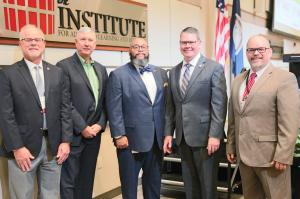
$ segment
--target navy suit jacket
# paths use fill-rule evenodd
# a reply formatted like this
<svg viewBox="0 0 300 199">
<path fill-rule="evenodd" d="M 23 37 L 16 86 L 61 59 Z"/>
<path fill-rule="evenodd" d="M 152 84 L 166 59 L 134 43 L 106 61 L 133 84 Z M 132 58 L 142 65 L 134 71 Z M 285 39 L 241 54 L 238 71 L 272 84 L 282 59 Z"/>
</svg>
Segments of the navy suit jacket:
<svg viewBox="0 0 300 199">
<path fill-rule="evenodd" d="M 153 145 L 155 136 L 160 149 L 162 146 L 162 139 L 164 134 L 165 116 L 165 110 L 166 98 L 165 94 L 167 83 L 167 76 L 166 71 L 157 67 L 151 65 L 157 88 L 156 97 L 154 103 L 152 104 L 144 83 L 135 67 L 130 63 L 127 64 L 118 68 L 110 73 L 106 95 L 106 99 L 110 128 L 112 137 L 123 136 L 127 136 L 129 143 L 129 149 L 140 152 L 145 152 L 150 151 Z"/>
<path fill-rule="evenodd" d="M 106 68 L 97 62 L 94 63 L 94 68 L 97 76 L 99 80 L 99 90 L 98 103 L 96 108 L 95 99 L 93 93 L 92 88 L 82 65 L 76 52 L 74 55 L 58 62 L 56 65 L 63 69 L 68 87 L 71 93 L 72 111 L 72 116 L 74 131 L 72 146 L 79 146 L 81 142 L 82 138 L 81 133 L 88 125 L 92 125 L 98 123 L 102 128 L 102 133 L 105 129 L 107 120 L 104 102 L 106 84 L 108 77 L 106 70 Z M 98 142 L 100 134 L 98 134 L 97 139 L 85 139 L 85 141 L 90 142 Z"/>
<path fill-rule="evenodd" d="M 33 80 L 25 61 L 22 60 L 0 71 L 0 126 L 3 137 L 3 154 L 13 157 L 11 152 L 16 149 L 20 148 L 24 146 L 29 149 L 33 156 L 37 157 L 40 151 L 42 144 L 42 139 L 43 135 L 41 131 L 43 124 L 43 116 L 41 113 L 41 103 Z M 71 142 L 72 138 L 72 123 L 71 116 L 70 95 L 65 83 L 62 70 L 48 63 L 43 61 L 43 65 L 45 85 L 46 112 L 47 116 L 48 139 L 52 155 L 56 155 L 58 147 L 61 142 Z"/>
</svg>

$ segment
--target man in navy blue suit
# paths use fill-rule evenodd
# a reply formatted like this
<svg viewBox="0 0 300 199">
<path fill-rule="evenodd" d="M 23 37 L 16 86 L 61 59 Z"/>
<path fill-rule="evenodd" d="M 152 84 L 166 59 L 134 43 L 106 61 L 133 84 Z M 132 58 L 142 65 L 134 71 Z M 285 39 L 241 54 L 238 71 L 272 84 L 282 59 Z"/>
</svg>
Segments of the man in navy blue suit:
<svg viewBox="0 0 300 199">
<path fill-rule="evenodd" d="M 131 61 L 125 65 L 118 68 L 110 73 L 106 95 L 107 110 L 110 123 L 111 134 L 115 144 L 117 151 L 122 192 L 123 199 L 137 199 L 137 193 L 138 178 L 141 168 L 143 171 L 142 182 L 144 199 L 160 198 L 160 175 L 162 156 L 162 141 L 164 133 L 165 113 L 166 97 L 165 92 L 168 85 L 166 71 L 152 65 L 148 64 L 149 58 L 148 44 L 143 38 L 134 38 L 131 43 L 129 50 Z"/>
</svg>

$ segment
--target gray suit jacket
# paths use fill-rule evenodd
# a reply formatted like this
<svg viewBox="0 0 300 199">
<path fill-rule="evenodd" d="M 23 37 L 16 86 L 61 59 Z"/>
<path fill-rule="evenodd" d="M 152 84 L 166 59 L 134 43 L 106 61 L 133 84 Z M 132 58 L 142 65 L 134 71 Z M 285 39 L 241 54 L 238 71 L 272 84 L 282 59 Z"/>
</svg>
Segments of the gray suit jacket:
<svg viewBox="0 0 300 199">
<path fill-rule="evenodd" d="M 71 93 L 72 112 L 72 116 L 74 131 L 74 135 L 72 143 L 73 146 L 78 146 L 81 142 L 82 137 L 81 134 L 82 130 L 88 125 L 92 125 L 98 123 L 102 128 L 102 132 L 105 130 L 107 119 L 106 120 L 105 101 L 105 92 L 106 84 L 108 77 L 106 70 L 106 68 L 97 62 L 94 63 L 94 68 L 96 73 L 99 80 L 99 90 L 98 103 L 97 108 L 91 85 L 76 52 L 74 55 L 58 62 L 57 66 L 63 69 L 65 75 L 67 86 Z M 98 142 L 96 141 L 100 139 L 88 139 L 85 141 L 94 142 L 92 141 Z"/>
<path fill-rule="evenodd" d="M 169 103 L 167 110 L 167 114 L 165 131 L 166 135 L 173 135 L 174 129 L 176 129 L 176 140 L 178 145 L 179 145 L 184 134 L 185 141 L 188 145 L 194 147 L 202 147 L 207 146 L 208 138 L 212 137 L 221 139 L 224 134 L 224 125 L 226 116 L 227 102 L 226 85 L 223 67 L 215 62 L 201 55 L 201 56 L 193 72 L 187 88 L 185 96 L 181 94 L 179 81 L 181 72 L 182 62 L 171 70 L 169 76 L 170 91 L 172 98 L 172 103 Z"/>
<path fill-rule="evenodd" d="M 37 157 L 40 151 L 42 144 L 42 134 L 41 129 L 43 125 L 43 117 L 41 113 L 41 103 L 36 88 L 29 70 L 24 60 L 22 60 L 0 71 L 0 128 L 3 135 L 4 150 L 6 155 L 12 156 L 12 150 L 20 148 L 24 146 L 28 148 L 33 155 L 33 156 Z M 72 124 L 71 115 L 70 96 L 64 80 L 63 71 L 60 69 L 48 63 L 43 61 L 43 65 L 45 84 L 46 112 L 47 116 L 48 139 L 52 155 L 56 155 L 58 147 L 61 142 L 71 142 L 72 138 Z"/>
</svg>

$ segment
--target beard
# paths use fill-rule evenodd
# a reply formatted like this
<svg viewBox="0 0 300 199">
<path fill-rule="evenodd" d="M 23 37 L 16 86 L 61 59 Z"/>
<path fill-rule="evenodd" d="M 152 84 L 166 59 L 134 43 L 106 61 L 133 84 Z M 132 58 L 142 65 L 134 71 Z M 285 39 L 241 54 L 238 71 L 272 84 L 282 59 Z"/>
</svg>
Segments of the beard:
<svg viewBox="0 0 300 199">
<path fill-rule="evenodd" d="M 137 67 L 144 67 L 148 65 L 149 61 L 149 55 L 145 56 L 147 55 L 145 55 L 144 59 L 139 59 L 135 58 L 138 56 L 135 56 L 130 53 L 130 59 L 132 64 Z"/>
</svg>

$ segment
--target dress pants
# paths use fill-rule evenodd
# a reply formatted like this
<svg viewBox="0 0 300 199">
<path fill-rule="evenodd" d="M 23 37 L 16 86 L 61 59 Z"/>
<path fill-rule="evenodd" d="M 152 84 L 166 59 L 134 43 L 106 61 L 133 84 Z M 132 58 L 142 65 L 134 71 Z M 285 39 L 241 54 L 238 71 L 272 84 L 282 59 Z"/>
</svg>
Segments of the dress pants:
<svg viewBox="0 0 300 199">
<path fill-rule="evenodd" d="M 217 151 L 210 156 L 208 156 L 208 152 L 206 147 L 192 147 L 188 146 L 183 137 L 179 147 L 181 158 L 182 173 L 184 184 L 184 188 L 186 195 L 186 199 L 217 199 L 217 185 L 218 167 L 220 152 L 220 150 Z"/>
<path fill-rule="evenodd" d="M 21 171 L 16 162 L 15 159 L 8 159 L 8 171 L 9 185 L 10 199 L 33 199 L 35 179 L 37 176 L 38 190 L 38 199 L 59 199 L 59 186 L 60 178 L 61 166 L 56 163 L 55 157 L 50 157 L 47 145 L 46 137 L 43 137 L 42 145 L 41 150 L 39 154 L 32 162 L 30 171 L 26 172 Z"/>
<path fill-rule="evenodd" d="M 61 199 L 92 199 L 92 195 L 93 189 L 95 172 L 100 145 L 101 139 L 101 134 L 98 134 L 93 140 L 83 139 L 80 146 L 72 146 L 70 154 L 67 160 L 63 163 L 62 167 L 60 187 L 61 187 Z"/>
<path fill-rule="evenodd" d="M 239 168 L 241 176 L 242 182 L 243 191 L 244 199 L 267 199 L 265 198 L 272 199 L 291 199 L 291 186 L 290 165 L 283 171 L 279 171 L 272 167 L 251 167 L 246 165 L 240 160 Z"/>
<path fill-rule="evenodd" d="M 119 166 L 120 180 L 121 180 L 122 198 L 125 199 L 137 199 L 137 190 L 139 173 L 142 168 L 143 173 L 142 176 L 142 181 L 143 193 L 144 199 L 160 199 L 161 175 L 162 152 L 159 148 L 155 140 L 154 143 L 155 143 L 150 151 L 137 153 L 132 152 L 129 148 L 125 149 L 117 149 L 117 153 Z"/>
</svg>

